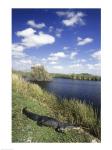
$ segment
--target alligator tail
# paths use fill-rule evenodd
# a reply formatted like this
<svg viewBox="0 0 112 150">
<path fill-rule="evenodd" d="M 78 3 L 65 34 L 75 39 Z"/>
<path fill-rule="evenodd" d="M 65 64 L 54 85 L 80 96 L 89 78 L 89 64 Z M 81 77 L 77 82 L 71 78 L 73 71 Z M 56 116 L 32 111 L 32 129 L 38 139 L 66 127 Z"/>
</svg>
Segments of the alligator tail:
<svg viewBox="0 0 112 150">
<path fill-rule="evenodd" d="M 22 113 L 25 114 L 27 107 L 25 107 L 22 109 Z"/>
<path fill-rule="evenodd" d="M 25 107 L 24 109 L 23 107 L 22 113 L 32 120 L 34 121 L 38 121 L 38 119 L 40 116 L 27 110 L 27 107 Z"/>
</svg>

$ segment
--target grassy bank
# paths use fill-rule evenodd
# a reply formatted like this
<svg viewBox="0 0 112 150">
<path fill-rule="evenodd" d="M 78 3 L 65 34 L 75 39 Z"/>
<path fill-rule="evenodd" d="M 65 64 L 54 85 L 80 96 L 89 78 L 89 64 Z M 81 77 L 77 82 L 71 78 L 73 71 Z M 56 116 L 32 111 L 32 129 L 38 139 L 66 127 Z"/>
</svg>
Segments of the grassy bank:
<svg viewBox="0 0 112 150">
<path fill-rule="evenodd" d="M 20 74 L 18 75 L 14 73 L 13 72 L 12 81 L 12 142 L 90 142 L 95 139 L 96 141 L 96 137 L 100 139 L 100 122 L 96 114 L 91 106 L 81 102 L 78 100 L 72 101 L 64 100 L 64 102 L 58 100 L 56 96 L 43 90 L 37 85 L 29 83 L 26 82 L 22 79 Z M 56 118 L 61 121 L 67 122 L 80 125 L 87 128 L 87 131 L 78 131 L 74 130 L 68 131 L 65 133 L 56 133 L 54 129 L 47 127 L 42 127 L 38 126 L 35 122 L 29 119 L 21 113 L 22 108 L 27 106 L 30 111 L 43 115 L 45 115 Z"/>
</svg>

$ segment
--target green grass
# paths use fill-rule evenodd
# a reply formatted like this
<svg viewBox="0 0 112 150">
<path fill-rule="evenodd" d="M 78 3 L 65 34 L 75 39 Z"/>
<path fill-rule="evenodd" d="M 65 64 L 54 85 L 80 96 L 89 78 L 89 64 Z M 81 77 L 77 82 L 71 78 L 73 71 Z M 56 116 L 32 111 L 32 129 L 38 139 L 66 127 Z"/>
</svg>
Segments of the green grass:
<svg viewBox="0 0 112 150">
<path fill-rule="evenodd" d="M 96 137 L 100 138 L 100 124 L 98 123 L 98 119 L 96 115 L 91 106 L 88 105 L 77 100 L 78 101 L 72 101 L 64 100 L 64 102 L 60 102 L 55 95 L 54 95 L 43 90 L 37 85 L 25 82 L 26 81 L 22 80 L 21 75 L 13 74 L 12 85 L 12 142 L 64 142 L 90 142 L 94 139 L 96 139 L 93 135 L 98 136 Z M 82 132 L 74 130 L 68 131 L 64 133 L 59 133 L 54 130 L 54 129 L 47 127 L 42 127 L 38 126 L 35 122 L 29 119 L 21 113 L 21 111 L 23 107 L 28 107 L 29 110 L 36 113 L 53 117 L 63 121 L 81 125 L 82 126 L 88 127 L 88 132 Z M 95 132 L 92 132 L 94 128 Z"/>
<path fill-rule="evenodd" d="M 100 139 L 101 133 L 100 133 L 101 131 L 100 126 L 101 126 L 100 122 L 100 118 L 99 120 L 97 113 L 94 110 L 91 105 L 88 105 L 84 102 L 79 101 L 81 100 L 71 100 L 73 99 L 69 100 L 65 99 L 63 101 L 58 103 L 57 106 L 58 107 L 53 110 L 55 111 L 60 110 L 59 116 L 61 114 L 60 118 L 63 120 L 72 124 L 74 124 L 84 127 L 88 129 L 88 132 L 92 134 Z"/>
</svg>

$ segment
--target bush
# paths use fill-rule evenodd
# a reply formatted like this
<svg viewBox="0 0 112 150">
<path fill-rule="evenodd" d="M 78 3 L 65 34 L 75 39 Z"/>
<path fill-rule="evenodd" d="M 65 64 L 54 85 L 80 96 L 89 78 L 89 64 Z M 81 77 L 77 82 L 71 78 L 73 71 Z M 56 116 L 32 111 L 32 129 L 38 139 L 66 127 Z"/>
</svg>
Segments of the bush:
<svg viewBox="0 0 112 150">
<path fill-rule="evenodd" d="M 51 76 L 50 75 L 45 69 L 43 65 L 37 65 L 39 66 L 35 66 L 30 69 L 32 69 L 31 74 L 31 80 L 36 81 L 47 81 L 51 80 Z"/>
</svg>

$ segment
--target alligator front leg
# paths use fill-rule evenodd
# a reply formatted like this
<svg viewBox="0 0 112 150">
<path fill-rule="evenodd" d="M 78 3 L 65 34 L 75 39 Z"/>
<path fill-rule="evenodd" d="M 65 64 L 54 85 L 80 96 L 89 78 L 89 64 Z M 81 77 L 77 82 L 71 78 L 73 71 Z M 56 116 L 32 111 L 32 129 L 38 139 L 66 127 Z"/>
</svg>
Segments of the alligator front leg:
<svg viewBox="0 0 112 150">
<path fill-rule="evenodd" d="M 43 126 L 43 124 L 41 122 L 37 121 L 37 125 L 39 126 Z"/>
<path fill-rule="evenodd" d="M 55 131 L 60 133 L 64 133 L 64 130 L 62 128 L 58 127 L 55 129 Z"/>
</svg>

